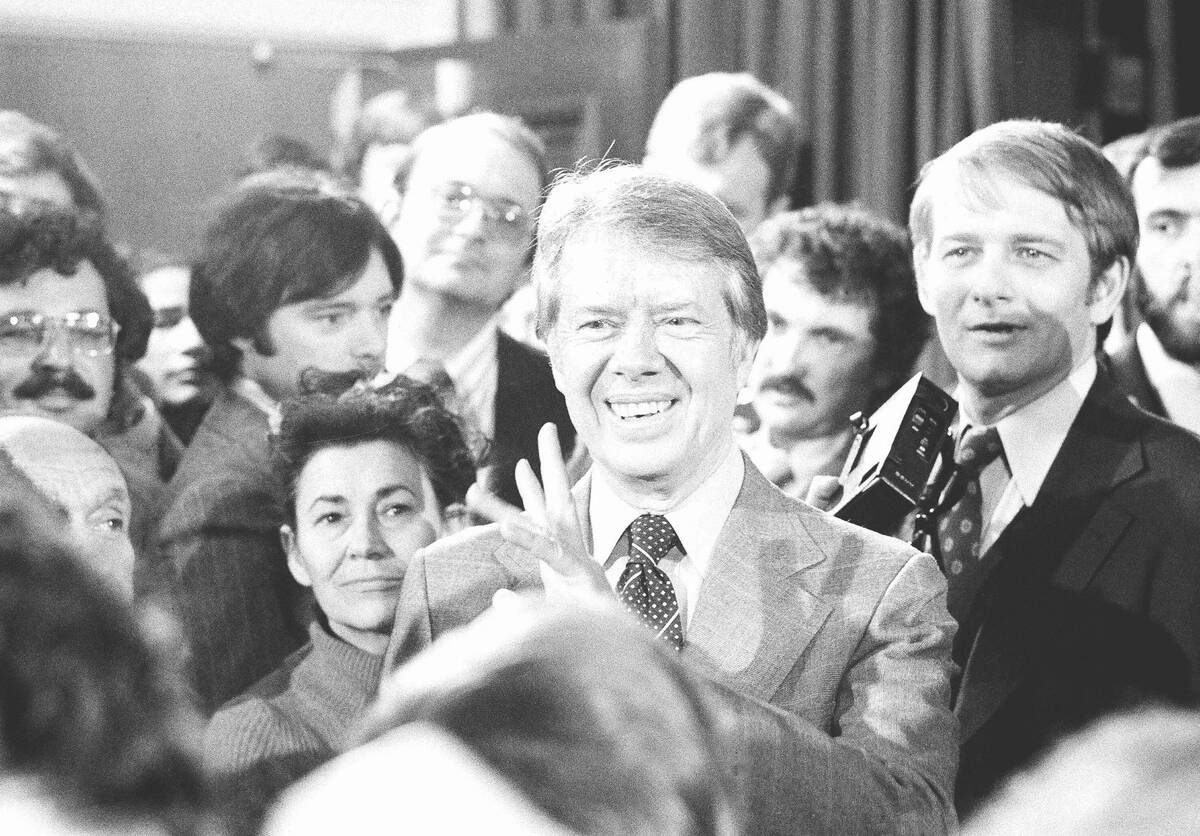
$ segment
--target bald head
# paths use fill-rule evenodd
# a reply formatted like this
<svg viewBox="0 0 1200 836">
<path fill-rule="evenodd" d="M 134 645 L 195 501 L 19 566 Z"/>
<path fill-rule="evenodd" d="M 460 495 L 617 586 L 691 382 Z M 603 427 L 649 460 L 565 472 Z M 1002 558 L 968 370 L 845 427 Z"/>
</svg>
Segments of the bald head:
<svg viewBox="0 0 1200 836">
<path fill-rule="evenodd" d="M 130 498 L 124 478 L 115 462 L 100 445 L 66 424 L 39 417 L 0 416 L 0 447 L 11 461 L 56 508 L 63 516 L 82 557 L 125 596 L 132 597 L 134 552 L 128 533 L 130 514 Z"/>
</svg>

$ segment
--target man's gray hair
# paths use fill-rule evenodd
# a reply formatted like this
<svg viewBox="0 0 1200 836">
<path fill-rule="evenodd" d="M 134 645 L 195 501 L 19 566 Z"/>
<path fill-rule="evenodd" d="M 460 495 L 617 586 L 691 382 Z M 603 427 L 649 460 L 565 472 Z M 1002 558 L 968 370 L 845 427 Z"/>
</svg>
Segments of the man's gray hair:
<svg viewBox="0 0 1200 836">
<path fill-rule="evenodd" d="M 761 281 L 746 239 L 732 214 L 717 198 L 694 186 L 624 163 L 561 174 L 556 180 L 540 213 L 532 275 L 537 294 L 537 335 L 545 342 L 559 312 L 559 269 L 568 240 L 585 230 L 600 229 L 621 235 L 649 249 L 681 260 L 719 264 L 727 269 L 728 281 L 723 296 L 735 327 L 751 345 L 759 342 L 767 331 Z"/>
</svg>

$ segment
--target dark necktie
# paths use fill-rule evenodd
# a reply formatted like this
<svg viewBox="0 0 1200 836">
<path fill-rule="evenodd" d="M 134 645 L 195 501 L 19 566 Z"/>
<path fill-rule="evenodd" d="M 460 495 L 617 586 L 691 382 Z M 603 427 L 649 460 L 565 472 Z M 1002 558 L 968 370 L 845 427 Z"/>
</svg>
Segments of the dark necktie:
<svg viewBox="0 0 1200 836">
<path fill-rule="evenodd" d="M 961 624 L 984 576 L 981 569 L 982 503 L 979 474 L 1002 453 L 1001 441 L 996 427 L 967 427 L 961 434 L 955 449 L 955 470 L 946 489 L 950 495 L 961 492 L 961 496 L 947 511 L 939 522 L 937 534 L 944 568 L 948 579 L 948 609 Z"/>
<path fill-rule="evenodd" d="M 678 603 L 672 583 L 658 563 L 678 541 L 676 533 L 665 516 L 643 513 L 633 521 L 627 530 L 629 538 L 629 552 L 628 561 L 617 583 L 617 593 L 627 609 L 678 650 L 683 644 L 683 634 Z"/>
</svg>

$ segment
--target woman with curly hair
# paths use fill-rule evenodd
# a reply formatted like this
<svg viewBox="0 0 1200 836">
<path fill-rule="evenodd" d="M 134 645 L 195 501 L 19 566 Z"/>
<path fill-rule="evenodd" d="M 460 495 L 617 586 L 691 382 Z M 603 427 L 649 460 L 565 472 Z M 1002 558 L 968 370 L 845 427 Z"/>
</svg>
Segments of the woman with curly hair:
<svg viewBox="0 0 1200 836">
<path fill-rule="evenodd" d="M 330 757 L 339 749 L 346 731 L 375 694 L 405 569 L 412 554 L 457 526 L 467 488 L 475 479 L 475 467 L 456 418 L 427 386 L 399 377 L 382 387 L 359 387 L 339 397 L 311 396 L 283 404 L 281 428 L 273 441 L 273 458 L 288 491 L 280 533 L 290 572 L 299 583 L 311 588 L 319 611 L 309 629 L 310 641 L 274 672 L 216 712 L 205 735 L 205 755 L 212 769 L 227 774 L 252 770 L 261 781 L 265 773 L 282 786 Z"/>
</svg>

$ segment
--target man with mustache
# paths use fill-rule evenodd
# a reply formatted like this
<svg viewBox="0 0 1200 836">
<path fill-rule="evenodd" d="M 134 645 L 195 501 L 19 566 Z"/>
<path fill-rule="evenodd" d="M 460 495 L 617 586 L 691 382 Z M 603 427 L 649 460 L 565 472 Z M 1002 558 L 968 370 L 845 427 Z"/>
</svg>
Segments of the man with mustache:
<svg viewBox="0 0 1200 836">
<path fill-rule="evenodd" d="M 854 412 L 874 410 L 906 379 L 929 334 L 928 322 L 917 297 L 905 231 L 858 208 L 826 204 L 770 218 L 749 239 L 763 282 L 768 328 L 756 358 L 750 386 L 758 426 L 739 437 L 739 443 L 764 474 L 790 495 L 803 499 L 814 476 L 839 474 L 855 434 L 848 420 Z"/>
<path fill-rule="evenodd" d="M 948 575 L 948 610 L 960 622 L 953 655 L 962 672 L 954 708 L 960 725 L 961 753 L 956 795 L 961 816 L 1054 739 L 1112 710 L 1146 701 L 1195 700 L 1200 681 L 1200 439 L 1131 405 L 1096 358 L 1098 331 L 1118 307 L 1138 244 L 1138 214 L 1121 176 L 1095 145 L 1060 124 L 1011 120 L 980 129 L 923 168 L 909 215 L 919 293 L 959 378 L 959 411 L 952 475 L 937 504 L 925 543 Z"/>
<path fill-rule="evenodd" d="M 317 172 L 277 171 L 248 177 L 217 205 L 193 268 L 189 302 L 192 319 L 213 354 L 215 371 L 225 383 L 199 427 L 170 486 L 171 504 L 160 526 L 157 544 L 192 653 L 194 680 L 203 708 L 210 711 L 274 669 L 304 641 L 308 603 L 288 573 L 278 534 L 282 491 L 269 465 L 269 432 L 283 399 L 311 391 L 338 391 L 382 370 L 388 312 L 404 278 L 399 253 L 380 222 L 362 200 Z"/>
<path fill-rule="evenodd" d="M 140 553 L 144 552 L 162 506 L 165 483 L 179 458 L 179 444 L 153 407 L 127 380 L 127 368 L 144 354 L 151 323 L 149 306 L 126 263 L 115 253 L 94 213 L 44 207 L 19 214 L 0 211 L 0 415 L 31 415 L 59 421 L 98 441 L 120 463 L 134 503 L 129 535 Z M 138 561 L 139 588 L 143 586 L 145 563 Z"/>
<path fill-rule="evenodd" d="M 0 354 L 0 411 L 11 413 L 40 415 L 62 421 L 98 441 L 119 463 L 132 495 L 133 514 L 129 534 L 140 554 L 145 551 L 159 515 L 165 486 L 178 463 L 181 446 L 152 403 L 128 380 L 134 363 L 144 355 L 151 323 L 149 307 L 124 261 L 114 251 L 103 226 L 104 205 L 96 183 L 84 162 L 57 132 L 14 111 L 1 111 L 0 122 L 0 259 L 4 265 L 2 315 L 25 312 L 33 317 L 8 318 L 9 344 Z M 79 345 L 93 327 L 95 344 L 90 348 Z"/>
<path fill-rule="evenodd" d="M 1116 381 L 1139 406 L 1200 434 L 1200 116 L 1174 122 L 1150 134 L 1132 171 L 1131 186 L 1138 213 L 1140 236 L 1134 280 L 1138 313 L 1146 320 L 1136 330 L 1133 338 L 1112 356 L 1111 365 Z"/>
</svg>

